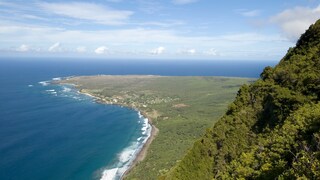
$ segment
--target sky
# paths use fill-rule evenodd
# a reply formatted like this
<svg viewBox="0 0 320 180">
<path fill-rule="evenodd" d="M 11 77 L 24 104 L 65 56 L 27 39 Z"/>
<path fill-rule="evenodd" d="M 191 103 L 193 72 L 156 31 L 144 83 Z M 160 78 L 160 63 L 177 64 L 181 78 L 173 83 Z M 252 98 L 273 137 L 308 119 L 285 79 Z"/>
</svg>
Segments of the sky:
<svg viewBox="0 0 320 180">
<path fill-rule="evenodd" d="M 306 29 L 320 17 L 320 0 L 270 0 L 266 1 L 252 0 L 126 0 L 92 0 L 88 1 L 34 0 L 18 0 L 4 1 L 0 0 L 0 56 L 26 56 L 75 57 L 93 57 L 109 59 L 118 58 L 131 59 L 192 59 L 227 60 L 278 60 L 284 56 L 289 47 L 294 46 L 297 40 Z"/>
</svg>

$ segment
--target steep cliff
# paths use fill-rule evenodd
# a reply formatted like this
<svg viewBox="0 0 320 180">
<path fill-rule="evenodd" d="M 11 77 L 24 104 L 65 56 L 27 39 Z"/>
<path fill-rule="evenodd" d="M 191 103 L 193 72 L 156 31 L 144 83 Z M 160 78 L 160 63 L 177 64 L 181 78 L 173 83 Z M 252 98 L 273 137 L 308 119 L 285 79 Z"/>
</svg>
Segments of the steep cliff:
<svg viewBox="0 0 320 180">
<path fill-rule="evenodd" d="M 235 100 L 229 107 L 227 112 L 212 128 L 207 130 L 203 137 L 196 141 L 193 146 L 186 155 L 166 176 L 160 177 L 160 179 L 233 179 L 237 178 L 252 179 L 294 179 L 299 178 L 320 179 L 320 60 L 320 19 L 299 38 L 295 48 L 291 48 L 275 68 L 266 67 L 262 73 L 261 78 L 251 85 L 245 85 L 241 87 Z"/>
</svg>

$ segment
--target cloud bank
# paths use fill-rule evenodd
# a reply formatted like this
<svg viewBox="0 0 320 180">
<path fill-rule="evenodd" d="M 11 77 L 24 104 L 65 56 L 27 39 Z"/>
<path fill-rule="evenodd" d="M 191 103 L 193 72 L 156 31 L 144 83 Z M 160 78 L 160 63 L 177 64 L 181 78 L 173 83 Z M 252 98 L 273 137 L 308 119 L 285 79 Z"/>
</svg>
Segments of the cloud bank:
<svg viewBox="0 0 320 180">
<path fill-rule="evenodd" d="M 101 47 L 96 48 L 94 52 L 97 54 L 99 54 L 99 55 L 107 53 L 109 49 L 105 46 L 101 46 Z"/>
<path fill-rule="evenodd" d="M 283 34 L 288 38 L 293 41 L 295 41 L 299 38 L 301 34 L 305 32 L 306 29 L 317 20 L 320 18 L 320 5 L 314 8 L 304 7 L 296 7 L 291 9 L 287 9 L 274 16 L 270 18 L 270 22 L 279 25 Z"/>
<path fill-rule="evenodd" d="M 87 48 L 83 46 L 80 46 L 76 48 L 76 52 L 83 53 L 87 52 Z"/>
<path fill-rule="evenodd" d="M 48 51 L 51 52 L 60 52 L 62 49 L 60 43 L 61 42 L 58 42 L 54 44 L 48 48 Z"/>
<path fill-rule="evenodd" d="M 165 52 L 165 48 L 161 46 L 161 47 L 156 48 L 152 50 L 151 49 L 151 54 L 158 55 L 163 54 Z"/>
<path fill-rule="evenodd" d="M 16 49 L 16 51 L 21 52 L 27 52 L 31 50 L 30 46 L 23 44 L 21 46 Z"/>
<path fill-rule="evenodd" d="M 57 3 L 52 3 L 42 2 L 38 5 L 47 12 L 76 19 L 85 20 L 86 20 L 97 23 L 109 25 L 119 25 L 124 23 L 124 21 L 128 19 L 133 13 L 132 11 L 116 10 L 112 9 L 108 7 L 92 3 L 77 2 Z"/>
<path fill-rule="evenodd" d="M 197 53 L 196 49 L 191 48 L 193 49 L 188 49 L 178 50 L 178 52 L 176 53 L 180 54 L 189 55 L 193 55 Z"/>
</svg>

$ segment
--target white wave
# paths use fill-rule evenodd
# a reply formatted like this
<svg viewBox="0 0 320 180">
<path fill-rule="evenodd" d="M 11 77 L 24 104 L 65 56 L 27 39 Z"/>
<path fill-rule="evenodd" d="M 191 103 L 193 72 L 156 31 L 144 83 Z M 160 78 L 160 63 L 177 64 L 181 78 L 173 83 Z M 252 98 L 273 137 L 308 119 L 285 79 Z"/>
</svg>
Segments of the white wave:
<svg viewBox="0 0 320 180">
<path fill-rule="evenodd" d="M 148 137 L 144 138 L 142 143 L 145 144 L 146 142 L 149 138 L 151 135 L 152 127 L 147 121 L 147 126 L 144 132 L 142 132 L 142 134 L 147 136 Z"/>
<path fill-rule="evenodd" d="M 80 97 L 74 96 L 71 98 L 78 100 L 82 100 Z"/>
<path fill-rule="evenodd" d="M 139 119 L 143 118 L 143 117 L 140 111 L 138 111 L 138 113 Z"/>
<path fill-rule="evenodd" d="M 71 88 L 65 87 L 64 86 L 62 91 L 65 92 L 70 92 L 71 90 Z"/>
<path fill-rule="evenodd" d="M 57 81 L 61 80 L 61 77 L 55 77 L 57 78 L 52 78 L 52 80 Z"/>
<path fill-rule="evenodd" d="M 149 119 L 145 118 L 144 117 L 142 126 L 141 130 L 143 135 L 145 135 L 146 134 L 148 129 L 150 125 L 149 126 L 148 120 Z"/>
<path fill-rule="evenodd" d="M 50 94 L 57 95 L 57 93 L 54 89 L 50 89 L 45 91 L 48 92 Z"/>
<path fill-rule="evenodd" d="M 48 86 L 49 85 L 49 81 L 42 81 L 38 82 L 38 83 L 44 86 Z"/>
<path fill-rule="evenodd" d="M 135 145 L 132 145 L 132 146 L 128 148 L 128 149 L 124 151 L 120 154 L 119 159 L 121 163 L 125 163 L 129 161 L 131 159 L 132 159 L 136 151 L 137 146 L 136 148 Z"/>
<path fill-rule="evenodd" d="M 136 141 L 132 143 L 129 147 L 125 148 L 118 156 L 118 163 L 114 166 L 111 168 L 105 169 L 102 174 L 102 176 L 99 180 L 109 180 L 120 179 L 123 175 L 129 168 L 140 151 L 151 135 L 152 126 L 148 123 L 148 119 L 143 117 L 140 112 L 138 112 L 140 120 L 141 119 L 143 118 L 142 130 L 143 128 L 142 136 L 136 139 Z"/>
<path fill-rule="evenodd" d="M 99 179 L 104 180 L 114 180 L 116 176 L 118 169 L 119 168 L 112 168 L 114 169 L 105 170 L 103 173 L 102 177 Z"/>
<path fill-rule="evenodd" d="M 28 87 L 32 87 L 34 86 L 30 84 L 29 86 L 28 84 Z"/>
<path fill-rule="evenodd" d="M 130 146 L 122 151 L 118 156 L 118 161 L 117 166 L 109 169 L 105 169 L 102 174 L 102 177 L 99 179 L 102 180 L 111 180 L 120 179 L 125 172 L 130 166 L 137 154 L 140 150 L 142 148 L 141 143 L 135 143 Z"/>
<path fill-rule="evenodd" d="M 142 127 L 141 130 L 142 130 L 142 134 L 145 135 L 146 133 L 147 127 Z"/>
</svg>

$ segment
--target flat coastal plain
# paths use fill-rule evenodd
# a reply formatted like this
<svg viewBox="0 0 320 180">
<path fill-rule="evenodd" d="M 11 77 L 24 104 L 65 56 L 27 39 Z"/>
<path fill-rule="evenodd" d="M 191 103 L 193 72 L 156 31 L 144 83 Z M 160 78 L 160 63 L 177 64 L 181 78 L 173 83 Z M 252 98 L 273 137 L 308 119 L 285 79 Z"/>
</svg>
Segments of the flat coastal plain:
<svg viewBox="0 0 320 180">
<path fill-rule="evenodd" d="M 140 111 L 149 121 L 153 128 L 152 134 L 148 141 L 134 162 L 131 169 L 125 175 L 124 179 L 155 179 L 165 173 L 178 162 L 191 147 L 194 141 L 198 138 L 222 116 L 227 109 L 228 104 L 232 102 L 240 86 L 244 84 L 251 84 L 256 79 L 248 78 L 216 77 L 206 76 L 173 76 L 131 75 L 120 76 L 110 75 L 99 75 L 97 76 L 81 76 L 73 77 L 60 81 L 59 83 L 75 84 L 81 93 L 85 93 L 96 97 L 101 103 L 114 104 L 133 108 Z"/>
</svg>

